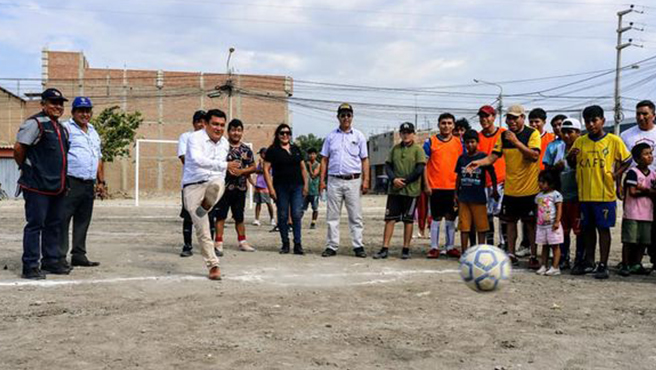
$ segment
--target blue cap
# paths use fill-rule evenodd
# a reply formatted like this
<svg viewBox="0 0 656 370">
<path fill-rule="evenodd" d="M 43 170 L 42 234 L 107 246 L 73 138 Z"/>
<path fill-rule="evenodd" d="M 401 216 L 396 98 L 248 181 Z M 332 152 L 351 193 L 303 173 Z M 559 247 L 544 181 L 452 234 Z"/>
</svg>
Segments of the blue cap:
<svg viewBox="0 0 656 370">
<path fill-rule="evenodd" d="M 72 105 L 72 109 L 81 108 L 92 108 L 93 106 L 91 100 L 87 97 L 76 97 L 73 102 Z"/>
</svg>

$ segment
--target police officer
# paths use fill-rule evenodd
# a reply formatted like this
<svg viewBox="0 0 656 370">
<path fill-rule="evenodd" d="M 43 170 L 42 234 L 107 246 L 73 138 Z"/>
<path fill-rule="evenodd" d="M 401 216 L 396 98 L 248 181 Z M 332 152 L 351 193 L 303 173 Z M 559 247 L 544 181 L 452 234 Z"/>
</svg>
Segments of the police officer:
<svg viewBox="0 0 656 370">
<path fill-rule="evenodd" d="M 72 104 L 72 118 L 63 124 L 69 134 L 69 147 L 67 169 L 67 177 L 68 189 L 63 206 L 64 212 L 60 247 L 62 264 L 67 265 L 66 257 L 69 251 L 69 225 L 73 220 L 73 233 L 71 255 L 71 265 L 89 267 L 98 266 L 99 262 L 90 261 L 86 255 L 86 242 L 87 232 L 91 221 L 96 188 L 100 194 L 104 194 L 105 188 L 103 165 L 101 151 L 101 141 L 98 133 L 90 122 L 93 106 L 91 100 L 87 97 L 76 97 Z"/>
<path fill-rule="evenodd" d="M 68 132 L 58 121 L 64 111 L 64 102 L 68 101 L 58 89 L 48 88 L 41 95 L 42 111 L 30 117 L 20 126 L 14 148 L 14 158 L 21 171 L 18 183 L 25 200 L 25 211 L 27 224 L 24 229 L 22 262 L 23 266 L 22 277 L 28 279 L 45 279 L 45 272 L 56 274 L 70 274 L 70 267 L 61 264 L 59 243 L 61 230 L 63 203 L 66 186 L 67 156 L 68 150 Z"/>
</svg>

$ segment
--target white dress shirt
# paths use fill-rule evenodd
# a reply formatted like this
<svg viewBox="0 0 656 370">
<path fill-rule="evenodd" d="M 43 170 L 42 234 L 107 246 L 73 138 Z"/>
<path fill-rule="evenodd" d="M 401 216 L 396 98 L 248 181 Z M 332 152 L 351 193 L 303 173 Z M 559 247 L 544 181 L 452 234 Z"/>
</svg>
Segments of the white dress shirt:
<svg viewBox="0 0 656 370">
<path fill-rule="evenodd" d="M 178 142 L 177 155 L 178 157 L 183 156 L 186 154 L 187 147 L 187 143 L 189 136 L 195 131 L 188 131 L 180 135 Z"/>
<path fill-rule="evenodd" d="M 217 178 L 225 179 L 227 167 L 227 157 L 230 147 L 228 140 L 224 136 L 216 143 L 211 140 L 205 129 L 190 134 L 187 141 L 187 149 L 185 155 L 185 162 L 183 172 L 183 185 L 213 180 Z"/>
</svg>

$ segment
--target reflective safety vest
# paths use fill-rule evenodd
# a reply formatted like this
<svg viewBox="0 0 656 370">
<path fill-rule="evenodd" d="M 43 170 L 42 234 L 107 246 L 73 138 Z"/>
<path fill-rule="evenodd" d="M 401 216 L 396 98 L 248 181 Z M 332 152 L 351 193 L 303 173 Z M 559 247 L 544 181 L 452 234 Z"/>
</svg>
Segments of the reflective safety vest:
<svg viewBox="0 0 656 370">
<path fill-rule="evenodd" d="M 36 121 L 39 127 L 39 136 L 35 142 L 27 147 L 25 162 L 20 167 L 21 171 L 21 175 L 18 181 L 19 186 L 24 190 L 47 195 L 57 195 L 63 193 L 66 187 L 67 155 L 69 146 L 68 139 L 68 131 L 58 122 L 54 122 L 46 115 L 41 112 L 27 119 Z"/>
</svg>

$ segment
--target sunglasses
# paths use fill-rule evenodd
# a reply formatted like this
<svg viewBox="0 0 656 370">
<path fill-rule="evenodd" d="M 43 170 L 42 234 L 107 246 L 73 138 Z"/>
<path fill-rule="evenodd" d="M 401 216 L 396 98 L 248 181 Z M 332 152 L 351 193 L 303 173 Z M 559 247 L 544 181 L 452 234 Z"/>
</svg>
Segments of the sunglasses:
<svg viewBox="0 0 656 370">
<path fill-rule="evenodd" d="M 352 116 L 352 114 L 350 113 L 340 113 L 339 116 L 339 118 L 351 118 Z"/>
<path fill-rule="evenodd" d="M 280 131 L 278 135 L 281 136 L 291 136 L 291 131 Z"/>
</svg>

